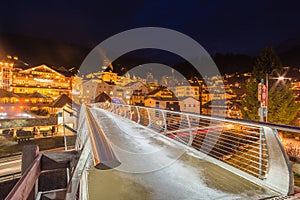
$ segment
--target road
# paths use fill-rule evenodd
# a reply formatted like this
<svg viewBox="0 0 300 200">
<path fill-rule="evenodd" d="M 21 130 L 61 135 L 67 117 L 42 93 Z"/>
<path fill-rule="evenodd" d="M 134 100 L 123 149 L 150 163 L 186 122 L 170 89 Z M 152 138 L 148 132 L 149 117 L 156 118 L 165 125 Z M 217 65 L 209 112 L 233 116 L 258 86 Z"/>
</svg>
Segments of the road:
<svg viewBox="0 0 300 200">
<path fill-rule="evenodd" d="M 22 155 L 18 155 L 16 156 L 1 158 L 0 161 L 0 177 L 9 174 L 11 174 L 22 171 L 21 170 L 21 159 Z"/>
</svg>

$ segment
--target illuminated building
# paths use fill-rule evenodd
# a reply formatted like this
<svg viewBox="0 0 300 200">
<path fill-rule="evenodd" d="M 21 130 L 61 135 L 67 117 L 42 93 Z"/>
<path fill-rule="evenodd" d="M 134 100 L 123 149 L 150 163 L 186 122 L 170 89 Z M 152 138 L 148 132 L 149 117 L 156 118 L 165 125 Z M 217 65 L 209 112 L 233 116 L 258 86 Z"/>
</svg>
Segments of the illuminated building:
<svg viewBox="0 0 300 200">
<path fill-rule="evenodd" d="M 162 86 L 162 87 L 156 89 L 147 94 L 145 99 L 144 102 L 144 103 L 146 107 L 150 107 L 161 108 L 171 110 L 175 110 L 179 111 L 180 109 L 179 103 L 178 99 L 172 91 L 167 88 Z"/>
<path fill-rule="evenodd" d="M 62 94 L 66 94 L 69 96 L 71 92 L 72 82 L 71 78 L 64 75 L 56 71 L 45 65 L 41 65 L 26 69 L 14 68 L 13 73 L 12 83 L 11 85 L 13 93 L 18 94 L 32 94 L 36 92 L 40 93 L 40 94 L 49 96 L 53 98 L 56 98 Z"/>
<path fill-rule="evenodd" d="M 177 97 L 189 97 L 187 96 L 191 97 L 198 98 L 199 94 L 199 86 L 197 85 L 180 85 L 175 87 L 175 93 Z"/>
<path fill-rule="evenodd" d="M 110 96 L 113 96 L 114 86 L 115 86 L 114 84 L 110 82 L 106 82 L 102 80 L 96 79 L 92 79 L 88 80 L 83 80 L 82 87 L 81 86 L 82 90 L 78 92 L 80 93 L 78 98 L 80 103 L 87 103 L 94 102 L 96 97 L 103 92 Z"/>
<path fill-rule="evenodd" d="M 136 101 L 132 98 L 131 98 L 134 92 L 135 91 L 140 89 L 142 94 L 146 94 L 148 90 L 147 88 L 142 82 L 138 81 L 137 82 L 133 82 L 129 83 L 123 87 L 123 99 L 127 104 L 131 104 L 131 102 L 135 102 Z M 141 96 L 139 95 L 135 96 L 138 98 Z M 139 101 L 139 100 L 143 100 L 141 99 L 138 100 L 140 104 L 141 103 L 143 103 Z"/>
<path fill-rule="evenodd" d="M 13 63 L 10 63 L 5 61 L 1 61 L 0 64 L 0 89 L 5 89 L 3 90 L 11 91 L 12 75 L 12 73 Z"/>
<path fill-rule="evenodd" d="M 45 112 L 49 110 L 48 106 L 53 100 L 53 99 L 47 96 L 39 94 L 40 93 L 26 94 L 21 94 L 17 95 L 3 89 L 0 89 L 0 109 L 1 115 L 4 115 L 10 117 L 14 117 L 27 113 L 27 111 L 31 111 L 33 112 L 35 111 L 39 112 L 43 110 L 45 111 Z"/>
<path fill-rule="evenodd" d="M 131 96 L 130 97 L 130 104 L 133 105 L 138 105 L 143 106 L 144 104 L 145 94 L 141 89 L 139 90 L 134 90 Z"/>
<path fill-rule="evenodd" d="M 199 113 L 200 102 L 196 99 L 193 97 L 183 97 L 179 98 L 179 100 L 180 110 L 184 112 L 197 113 Z"/>
</svg>

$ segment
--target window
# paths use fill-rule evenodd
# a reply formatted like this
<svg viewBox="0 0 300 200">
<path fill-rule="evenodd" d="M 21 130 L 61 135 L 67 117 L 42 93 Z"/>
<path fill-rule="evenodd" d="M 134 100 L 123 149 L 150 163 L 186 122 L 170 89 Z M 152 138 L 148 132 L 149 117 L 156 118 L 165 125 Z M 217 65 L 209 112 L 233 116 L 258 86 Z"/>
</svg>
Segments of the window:
<svg viewBox="0 0 300 200">
<path fill-rule="evenodd" d="M 191 107 L 191 104 L 189 104 L 189 107 Z"/>
</svg>

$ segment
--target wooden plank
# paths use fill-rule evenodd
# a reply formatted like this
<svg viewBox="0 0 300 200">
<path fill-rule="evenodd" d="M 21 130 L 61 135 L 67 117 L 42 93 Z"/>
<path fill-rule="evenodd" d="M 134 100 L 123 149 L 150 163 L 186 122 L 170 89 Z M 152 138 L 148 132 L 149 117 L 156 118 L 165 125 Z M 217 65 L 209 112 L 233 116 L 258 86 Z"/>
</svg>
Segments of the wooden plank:
<svg viewBox="0 0 300 200">
<path fill-rule="evenodd" d="M 8 200 L 26 200 L 33 188 L 35 184 L 37 179 L 39 176 L 41 172 L 41 159 L 42 155 L 38 155 L 36 158 L 25 172 L 24 174 L 11 191 L 5 199 Z"/>
</svg>

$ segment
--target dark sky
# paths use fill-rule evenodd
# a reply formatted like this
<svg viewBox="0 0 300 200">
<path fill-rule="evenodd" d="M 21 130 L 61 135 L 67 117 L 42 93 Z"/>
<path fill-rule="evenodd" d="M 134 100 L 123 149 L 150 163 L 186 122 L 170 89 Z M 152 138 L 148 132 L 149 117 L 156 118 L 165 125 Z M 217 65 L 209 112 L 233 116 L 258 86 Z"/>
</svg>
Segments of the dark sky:
<svg viewBox="0 0 300 200">
<path fill-rule="evenodd" d="M 220 52 L 227 52 L 255 54 L 266 46 L 275 46 L 290 38 L 300 38 L 300 1 L 263 1 L 259 0 L 243 1 L 204 1 L 200 0 L 192 1 L 188 0 L 182 1 L 161 1 L 157 0 L 145 1 L 121 1 L 119 2 L 110 0 L 93 2 L 76 0 L 74 1 L 9 1 L 1 2 L 0 23 L 0 31 L 50 39 L 93 47 L 108 37 L 125 30 L 138 27 L 153 26 L 169 28 L 174 29 L 188 35 L 196 40 L 211 53 Z"/>
</svg>

